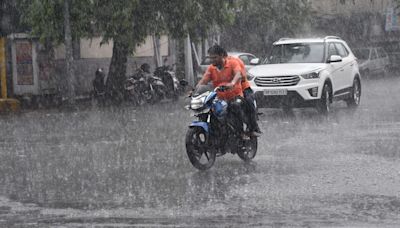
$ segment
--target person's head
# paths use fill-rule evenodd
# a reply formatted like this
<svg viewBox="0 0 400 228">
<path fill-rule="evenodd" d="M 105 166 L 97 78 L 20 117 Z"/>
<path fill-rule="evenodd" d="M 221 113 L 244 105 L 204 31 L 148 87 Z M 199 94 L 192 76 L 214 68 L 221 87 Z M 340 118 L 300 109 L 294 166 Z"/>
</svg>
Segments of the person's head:
<svg viewBox="0 0 400 228">
<path fill-rule="evenodd" d="M 104 74 L 103 69 L 102 68 L 98 68 L 95 73 L 96 76 L 103 76 Z"/>
<path fill-rule="evenodd" d="M 150 65 L 146 63 L 145 63 L 141 65 L 140 68 L 142 70 L 147 73 L 150 73 Z"/>
<path fill-rule="evenodd" d="M 227 55 L 227 53 L 224 48 L 216 44 L 214 45 L 208 49 L 208 54 L 211 61 L 212 65 L 217 66 L 222 66 L 223 64 L 223 60 Z"/>
</svg>

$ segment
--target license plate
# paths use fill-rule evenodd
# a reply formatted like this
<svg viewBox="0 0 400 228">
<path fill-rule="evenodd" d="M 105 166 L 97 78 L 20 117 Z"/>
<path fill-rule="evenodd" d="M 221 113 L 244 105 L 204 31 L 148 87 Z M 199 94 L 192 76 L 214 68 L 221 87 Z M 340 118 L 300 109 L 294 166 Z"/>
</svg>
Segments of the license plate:
<svg viewBox="0 0 400 228">
<path fill-rule="evenodd" d="M 278 89 L 274 90 L 264 90 L 264 95 L 268 96 L 279 95 L 287 95 L 287 90 L 285 89 Z"/>
</svg>

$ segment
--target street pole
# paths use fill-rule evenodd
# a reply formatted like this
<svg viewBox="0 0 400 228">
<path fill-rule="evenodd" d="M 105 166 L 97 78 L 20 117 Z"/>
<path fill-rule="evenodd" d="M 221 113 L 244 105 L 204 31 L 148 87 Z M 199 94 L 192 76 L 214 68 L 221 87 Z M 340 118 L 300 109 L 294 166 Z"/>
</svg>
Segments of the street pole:
<svg viewBox="0 0 400 228">
<path fill-rule="evenodd" d="M 185 53 L 185 73 L 186 79 L 191 87 L 195 86 L 194 74 L 193 69 L 192 53 L 190 37 L 188 34 L 187 37 L 185 39 L 184 49 Z"/>
<path fill-rule="evenodd" d="M 5 99 L 7 98 L 7 94 L 6 77 L 6 59 L 5 54 L 6 40 L 4 37 L 0 37 L 0 75 L 1 93 L 1 98 Z"/>
</svg>

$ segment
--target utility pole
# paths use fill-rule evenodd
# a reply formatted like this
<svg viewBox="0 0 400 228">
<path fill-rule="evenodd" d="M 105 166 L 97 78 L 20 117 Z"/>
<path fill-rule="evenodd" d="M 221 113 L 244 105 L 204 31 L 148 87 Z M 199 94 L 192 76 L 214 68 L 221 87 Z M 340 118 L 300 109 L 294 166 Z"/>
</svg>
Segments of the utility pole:
<svg viewBox="0 0 400 228">
<path fill-rule="evenodd" d="M 191 87 L 195 86 L 194 74 L 193 69 L 192 53 L 190 37 L 188 34 L 187 37 L 186 36 L 184 44 L 185 62 L 185 73 L 186 79 Z"/>
</svg>

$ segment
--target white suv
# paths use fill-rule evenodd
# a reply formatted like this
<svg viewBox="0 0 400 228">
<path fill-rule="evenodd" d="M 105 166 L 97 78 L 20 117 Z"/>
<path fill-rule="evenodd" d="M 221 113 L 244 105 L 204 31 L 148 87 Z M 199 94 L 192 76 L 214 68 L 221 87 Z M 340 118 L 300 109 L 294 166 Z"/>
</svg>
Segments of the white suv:
<svg viewBox="0 0 400 228">
<path fill-rule="evenodd" d="M 249 70 L 248 75 L 252 88 L 255 93 L 258 106 L 263 107 L 283 108 L 284 111 L 290 111 L 295 107 L 315 107 L 320 113 L 327 114 L 330 110 L 330 104 L 335 100 L 346 100 L 348 107 L 356 107 L 360 104 L 361 90 L 361 79 L 357 62 L 355 57 L 346 42 L 338 37 L 332 36 L 328 36 L 324 38 L 296 39 L 283 38 L 273 44 L 272 54 L 267 58 L 264 65 L 256 66 Z"/>
</svg>

